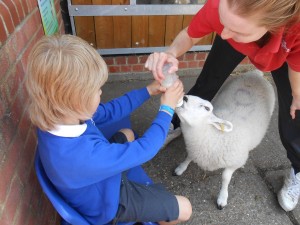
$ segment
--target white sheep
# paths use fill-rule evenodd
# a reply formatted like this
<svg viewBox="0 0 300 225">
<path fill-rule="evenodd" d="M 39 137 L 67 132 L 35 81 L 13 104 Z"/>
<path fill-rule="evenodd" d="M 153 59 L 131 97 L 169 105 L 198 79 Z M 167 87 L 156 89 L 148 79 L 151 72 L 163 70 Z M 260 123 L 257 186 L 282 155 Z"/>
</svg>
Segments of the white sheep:
<svg viewBox="0 0 300 225">
<path fill-rule="evenodd" d="M 187 168 L 188 164 L 192 161 L 196 162 L 203 170 L 213 171 L 224 167 L 222 175 L 222 186 L 217 201 L 218 208 L 221 209 L 227 205 L 228 193 L 228 186 L 234 171 L 243 166 L 246 162 L 248 157 L 249 151 L 255 148 L 262 140 L 268 128 L 271 116 L 273 112 L 275 103 L 275 94 L 272 86 L 263 76 L 262 71 L 254 70 L 228 80 L 222 87 L 211 103 L 198 97 L 188 95 L 184 97 L 184 103 L 182 107 L 176 108 L 176 112 L 181 120 L 181 127 L 188 155 L 186 159 L 174 171 L 175 175 L 181 175 Z"/>
</svg>

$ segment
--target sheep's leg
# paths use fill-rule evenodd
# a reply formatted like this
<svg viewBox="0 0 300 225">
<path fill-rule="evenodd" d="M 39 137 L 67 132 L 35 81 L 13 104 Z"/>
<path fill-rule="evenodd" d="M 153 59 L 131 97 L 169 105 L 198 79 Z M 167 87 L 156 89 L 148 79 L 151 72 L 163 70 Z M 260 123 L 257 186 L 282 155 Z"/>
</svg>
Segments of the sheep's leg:
<svg viewBox="0 0 300 225">
<path fill-rule="evenodd" d="M 228 188 L 232 175 L 237 168 L 225 168 L 225 169 L 222 174 L 222 186 L 220 191 L 219 194 L 217 201 L 217 205 L 218 209 L 222 209 L 227 205 L 228 193 Z"/>
<path fill-rule="evenodd" d="M 190 155 L 188 155 L 185 160 L 181 163 L 180 164 L 175 170 L 173 173 L 174 176 L 179 176 L 183 174 L 183 173 L 187 168 L 189 164 L 192 160 L 189 156 Z"/>
</svg>

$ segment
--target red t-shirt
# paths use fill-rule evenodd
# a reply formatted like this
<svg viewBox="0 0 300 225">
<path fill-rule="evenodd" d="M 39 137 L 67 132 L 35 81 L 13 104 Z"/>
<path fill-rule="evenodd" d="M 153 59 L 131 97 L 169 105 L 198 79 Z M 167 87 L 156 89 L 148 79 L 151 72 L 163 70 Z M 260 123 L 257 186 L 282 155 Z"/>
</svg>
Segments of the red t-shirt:
<svg viewBox="0 0 300 225">
<path fill-rule="evenodd" d="M 288 63 L 289 67 L 298 72 L 300 72 L 300 23 L 299 23 L 290 28 L 289 32 L 283 35 L 284 28 L 277 34 L 272 36 L 268 43 L 264 47 L 259 47 L 255 42 L 247 43 L 238 43 L 231 39 L 227 40 L 233 48 L 245 55 L 247 55 L 251 62 L 259 69 L 263 71 L 271 71 L 277 69 L 282 66 L 285 61 Z M 220 22 L 218 10 L 219 0 L 208 0 L 204 6 L 199 11 L 194 17 L 188 28 L 188 35 L 193 38 L 200 38 L 212 32 L 215 32 L 220 35 L 224 27 Z"/>
</svg>

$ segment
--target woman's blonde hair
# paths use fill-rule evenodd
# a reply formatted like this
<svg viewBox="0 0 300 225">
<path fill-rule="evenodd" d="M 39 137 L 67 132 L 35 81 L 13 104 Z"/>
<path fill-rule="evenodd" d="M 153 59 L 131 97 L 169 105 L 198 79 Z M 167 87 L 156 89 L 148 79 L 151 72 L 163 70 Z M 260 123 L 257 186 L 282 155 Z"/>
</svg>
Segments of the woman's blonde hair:
<svg viewBox="0 0 300 225">
<path fill-rule="evenodd" d="M 33 124 L 43 130 L 51 130 L 64 119 L 71 117 L 78 118 L 79 116 L 88 118 L 92 117 L 90 110 L 93 98 L 99 91 L 102 85 L 106 82 L 108 75 L 107 67 L 104 61 L 94 48 L 80 38 L 70 35 L 60 35 L 56 36 L 46 36 L 39 40 L 33 48 L 29 56 L 28 62 L 26 82 L 26 87 L 28 91 L 31 102 L 29 108 L 29 114 Z"/>
<path fill-rule="evenodd" d="M 248 17 L 254 17 L 258 20 L 259 26 L 265 26 L 270 33 L 276 33 L 280 28 L 285 27 L 287 31 L 291 26 L 300 21 L 300 0 L 227 0 L 229 7 L 234 10 L 234 12 L 241 16 Z"/>
</svg>

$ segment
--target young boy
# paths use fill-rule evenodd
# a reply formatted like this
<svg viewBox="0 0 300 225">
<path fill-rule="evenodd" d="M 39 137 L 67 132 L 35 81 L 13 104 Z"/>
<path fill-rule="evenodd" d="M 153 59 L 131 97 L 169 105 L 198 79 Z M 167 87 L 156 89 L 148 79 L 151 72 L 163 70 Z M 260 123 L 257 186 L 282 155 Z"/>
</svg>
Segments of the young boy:
<svg viewBox="0 0 300 225">
<path fill-rule="evenodd" d="M 48 176 L 56 188 L 69 204 L 79 212 L 92 224 L 102 224 L 133 221 L 157 221 L 161 224 L 175 224 L 179 222 L 188 220 L 192 212 L 191 204 L 187 198 L 173 195 L 160 186 L 155 184 L 143 185 L 128 179 L 127 171 L 146 162 L 155 156 L 164 142 L 178 100 L 183 97 L 183 85 L 179 80 L 171 87 L 167 89 L 161 87 L 156 81 L 144 88 L 130 92 L 105 104 L 100 104 L 101 88 L 106 81 L 108 76 L 107 66 L 98 53 L 88 43 L 77 37 L 69 35 L 44 37 L 35 45 L 29 57 L 26 84 L 31 101 L 29 111 L 32 122 L 37 126 L 38 149 L 43 165 Z M 108 141 L 97 127 L 110 124 L 128 116 L 133 111 L 146 101 L 152 95 L 156 95 L 162 92 L 160 109 L 152 124 L 142 137 L 135 140 L 131 129 L 122 129 L 117 133 Z"/>
</svg>

